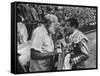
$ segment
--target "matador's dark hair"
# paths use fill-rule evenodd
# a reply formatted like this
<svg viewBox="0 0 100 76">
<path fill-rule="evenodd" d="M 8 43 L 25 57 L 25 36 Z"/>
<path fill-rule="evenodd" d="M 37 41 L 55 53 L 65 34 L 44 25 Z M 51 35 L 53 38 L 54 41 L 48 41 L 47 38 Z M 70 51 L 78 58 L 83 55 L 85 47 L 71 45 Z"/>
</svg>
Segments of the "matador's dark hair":
<svg viewBox="0 0 100 76">
<path fill-rule="evenodd" d="M 78 28 L 79 27 L 79 23 L 77 19 L 73 17 L 69 19 L 68 18 L 67 22 L 70 22 L 70 26 L 73 27 Z"/>
</svg>

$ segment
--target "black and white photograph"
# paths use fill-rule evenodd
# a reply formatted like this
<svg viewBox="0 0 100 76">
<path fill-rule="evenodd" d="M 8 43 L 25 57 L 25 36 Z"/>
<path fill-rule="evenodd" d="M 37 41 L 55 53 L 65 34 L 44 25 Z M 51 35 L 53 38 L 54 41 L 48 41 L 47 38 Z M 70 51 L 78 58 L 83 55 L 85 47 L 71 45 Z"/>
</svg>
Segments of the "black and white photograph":
<svg viewBox="0 0 100 76">
<path fill-rule="evenodd" d="M 11 50 L 14 52 L 11 52 L 12 62 L 12 72 L 17 73 L 30 73 L 49 72 L 69 71 L 80 70 L 86 70 L 97 69 L 97 51 L 98 53 L 97 44 L 97 7 L 95 6 L 81 6 L 77 5 L 57 4 L 39 3 L 20 2 L 16 2 L 12 3 L 12 13 L 14 13 L 15 14 L 11 16 L 16 19 L 12 19 L 12 21 L 14 25 L 12 25 L 12 30 L 14 26 L 15 32 L 16 33 L 12 32 L 12 36 L 13 34 L 15 39 L 15 50 Z M 14 42 L 12 42 L 12 45 L 14 46 L 13 44 Z"/>
</svg>

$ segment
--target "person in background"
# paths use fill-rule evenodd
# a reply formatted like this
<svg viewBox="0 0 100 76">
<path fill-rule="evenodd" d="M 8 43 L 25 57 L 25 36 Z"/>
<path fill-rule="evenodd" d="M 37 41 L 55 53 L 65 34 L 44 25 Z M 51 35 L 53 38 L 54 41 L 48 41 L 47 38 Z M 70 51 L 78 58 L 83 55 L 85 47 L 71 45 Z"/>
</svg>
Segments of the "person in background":
<svg viewBox="0 0 100 76">
<path fill-rule="evenodd" d="M 30 66 L 29 71 L 32 72 L 47 71 L 53 71 L 54 65 L 53 60 L 53 56 L 55 56 L 57 54 L 54 50 L 54 44 L 52 39 L 52 35 L 55 34 L 56 28 L 57 28 L 59 24 L 58 19 L 55 15 L 51 14 L 46 14 L 44 18 L 45 18 L 45 23 L 43 24 L 40 25 L 42 26 L 39 26 L 33 31 L 31 41 L 31 50 L 30 48 L 31 54 Z"/>
<path fill-rule="evenodd" d="M 87 46 L 88 38 L 80 31 L 78 29 L 79 24 L 77 19 L 73 18 L 71 18 L 67 20 L 65 26 L 65 30 L 64 30 L 66 35 L 65 38 L 65 40 L 67 44 L 67 49 L 66 49 L 68 53 L 69 50 L 69 54 L 66 54 L 64 61 L 64 65 L 63 69 L 78 69 L 85 68 L 84 63 L 89 57 L 89 52 L 88 54 L 89 51 Z"/>
<path fill-rule="evenodd" d="M 28 41 L 27 42 L 28 36 L 28 35 L 27 31 L 26 26 L 23 22 L 23 18 L 20 16 L 18 16 L 17 19 L 17 27 L 16 25 L 17 29 L 17 72 L 21 72 L 19 73 L 23 72 L 27 72 L 26 68 L 23 66 L 25 66 L 27 61 L 28 61 L 26 57 L 25 59 L 26 55 L 28 55 L 28 53 L 24 50 L 26 49 L 23 50 L 24 47 L 25 49 L 24 45 L 26 45 Z M 26 58 L 26 62 L 25 60 Z"/>
<path fill-rule="evenodd" d="M 27 30 L 25 24 L 21 23 L 23 22 L 18 22 L 17 24 L 18 32 L 19 44 L 23 44 L 27 42 L 28 35 Z"/>
</svg>

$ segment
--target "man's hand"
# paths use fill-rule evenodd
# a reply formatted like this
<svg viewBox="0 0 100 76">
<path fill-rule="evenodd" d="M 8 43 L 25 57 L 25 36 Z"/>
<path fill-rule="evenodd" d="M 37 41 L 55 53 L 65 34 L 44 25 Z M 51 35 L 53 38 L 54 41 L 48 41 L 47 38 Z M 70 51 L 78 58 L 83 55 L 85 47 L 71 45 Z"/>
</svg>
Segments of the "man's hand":
<svg viewBox="0 0 100 76">
<path fill-rule="evenodd" d="M 88 58 L 84 55 L 80 55 L 80 56 L 73 58 L 71 61 L 72 64 L 76 64 L 82 62 L 86 59 Z"/>
<path fill-rule="evenodd" d="M 72 64 L 77 64 L 79 62 L 80 58 L 80 56 L 73 58 L 71 61 Z"/>
<path fill-rule="evenodd" d="M 59 47 L 57 50 L 56 48 L 56 50 L 58 54 L 63 52 L 62 51 Z"/>
</svg>

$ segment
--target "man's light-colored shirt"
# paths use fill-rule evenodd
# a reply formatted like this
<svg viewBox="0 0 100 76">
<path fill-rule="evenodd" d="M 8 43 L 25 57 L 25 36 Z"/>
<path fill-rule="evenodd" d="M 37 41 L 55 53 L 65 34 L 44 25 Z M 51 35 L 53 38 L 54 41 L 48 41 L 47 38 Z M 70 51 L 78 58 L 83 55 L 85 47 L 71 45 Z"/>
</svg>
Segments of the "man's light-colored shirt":
<svg viewBox="0 0 100 76">
<path fill-rule="evenodd" d="M 51 37 L 48 33 L 48 32 L 45 27 L 46 26 L 42 25 L 38 27 L 33 31 L 32 35 L 31 44 L 31 48 L 35 48 L 33 49 L 40 51 L 42 53 L 46 53 L 55 51 L 54 50 L 54 46 L 53 41 Z"/>
</svg>

